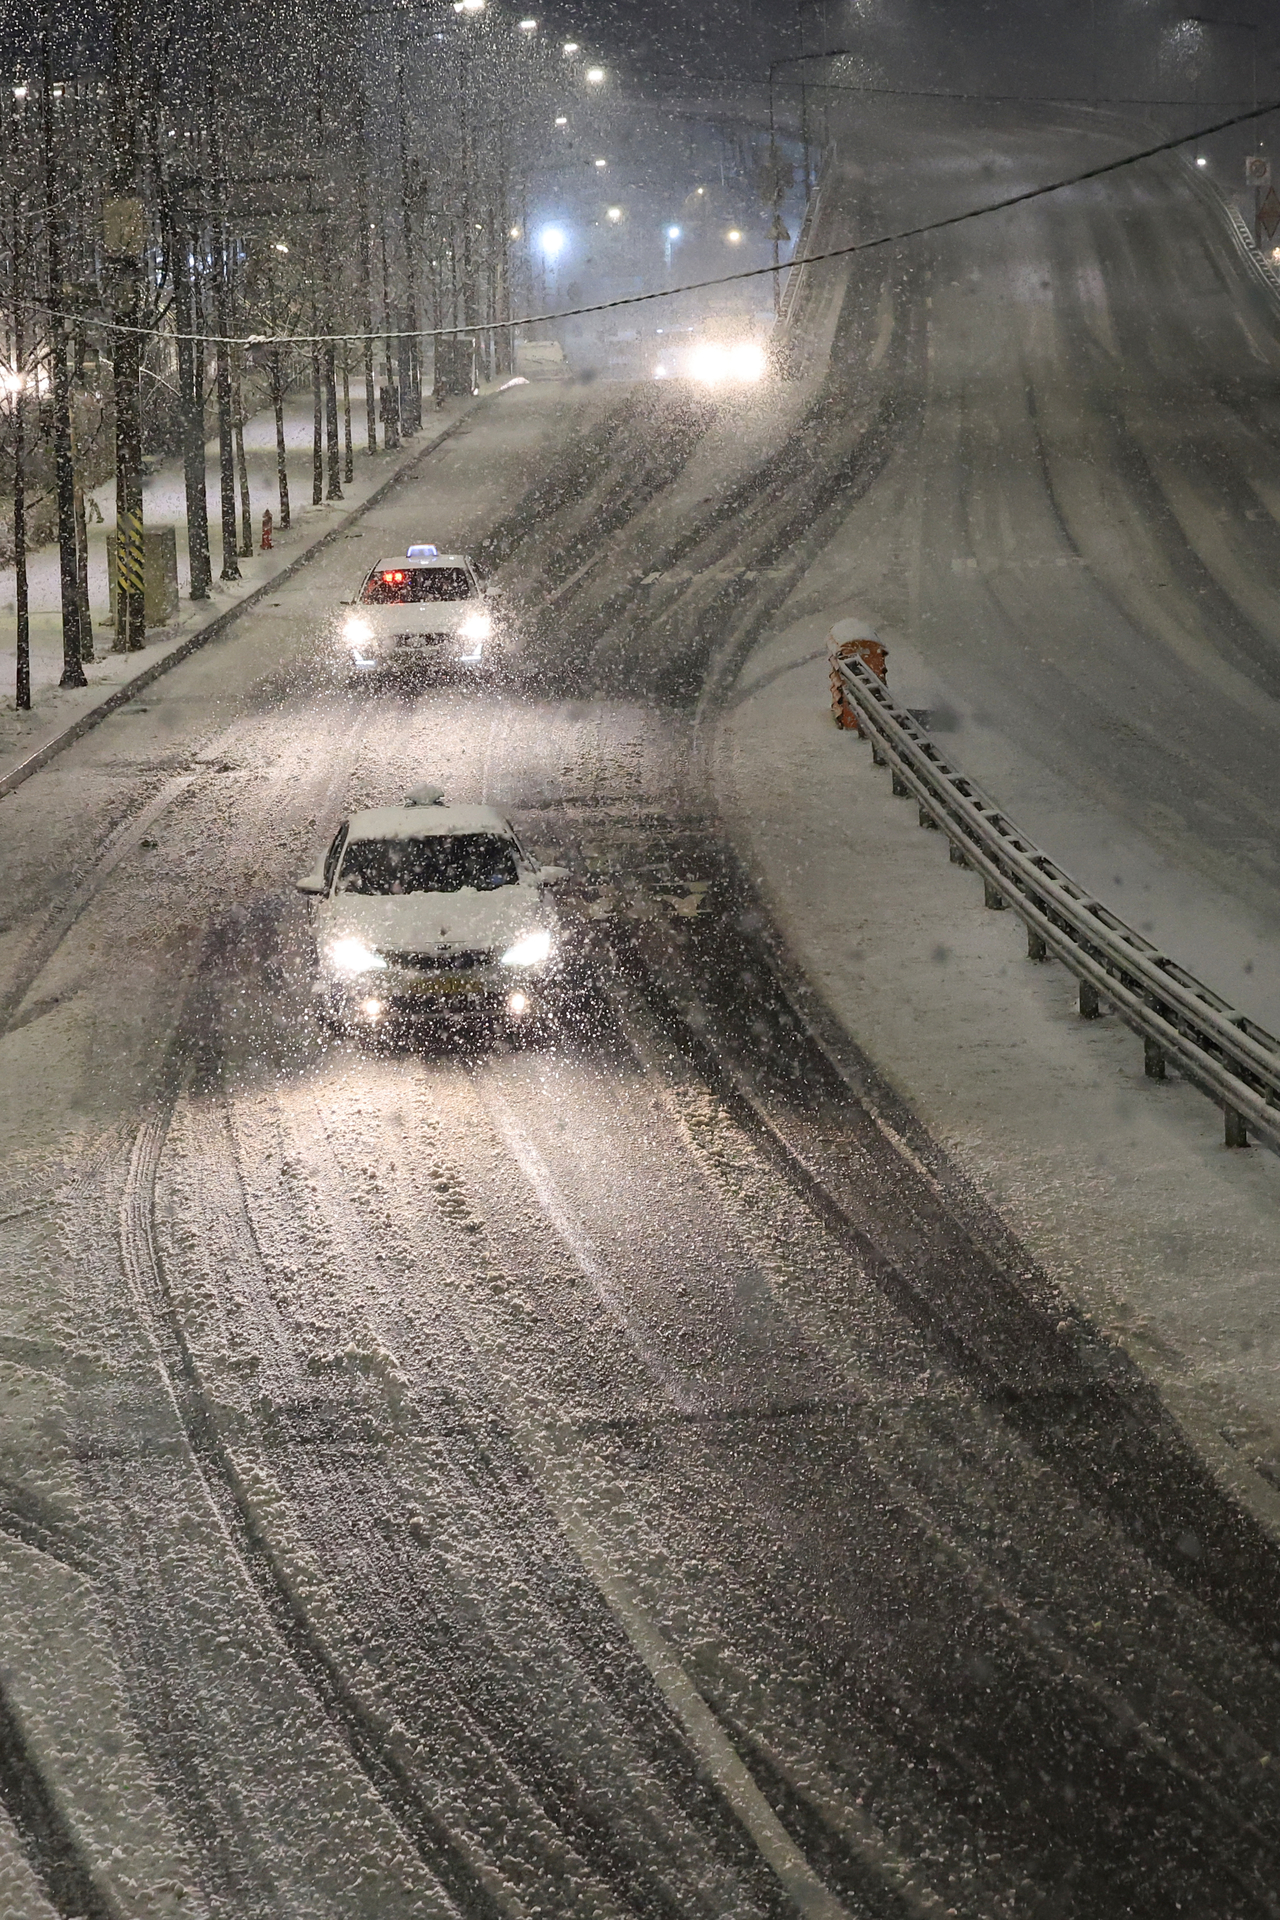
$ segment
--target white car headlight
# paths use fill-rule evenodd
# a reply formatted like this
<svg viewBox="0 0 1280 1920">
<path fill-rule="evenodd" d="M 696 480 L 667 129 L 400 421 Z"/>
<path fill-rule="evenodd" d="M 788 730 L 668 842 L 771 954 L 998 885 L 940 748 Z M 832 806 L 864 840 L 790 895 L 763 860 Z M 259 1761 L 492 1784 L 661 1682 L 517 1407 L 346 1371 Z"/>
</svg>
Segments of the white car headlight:
<svg viewBox="0 0 1280 1920">
<path fill-rule="evenodd" d="M 552 952 L 553 940 L 550 930 L 543 928 L 528 933 L 515 942 L 501 957 L 502 966 L 533 968 L 541 966 L 548 960 Z"/>
<path fill-rule="evenodd" d="M 483 641 L 491 636 L 492 622 L 491 617 L 484 613 L 477 613 L 464 618 L 460 631 L 465 638 L 475 641 Z"/>
<path fill-rule="evenodd" d="M 367 619 L 352 615 L 344 623 L 342 632 L 344 641 L 349 644 L 364 644 L 373 638 L 373 626 Z"/>
<path fill-rule="evenodd" d="M 386 970 L 387 961 L 357 936 L 346 936 L 331 941 L 326 950 L 326 957 L 331 968 L 338 973 L 353 976 L 372 971 Z"/>
</svg>

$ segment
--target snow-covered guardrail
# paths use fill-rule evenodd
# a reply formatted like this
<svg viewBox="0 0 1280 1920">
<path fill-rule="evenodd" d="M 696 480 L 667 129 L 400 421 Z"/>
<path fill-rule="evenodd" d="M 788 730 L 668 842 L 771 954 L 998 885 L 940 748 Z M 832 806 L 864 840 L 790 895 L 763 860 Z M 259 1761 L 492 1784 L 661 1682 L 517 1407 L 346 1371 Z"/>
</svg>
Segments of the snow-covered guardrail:
<svg viewBox="0 0 1280 1920">
<path fill-rule="evenodd" d="M 800 232 L 793 250 L 793 262 L 799 260 L 802 264 L 789 267 L 780 300 L 776 325 L 786 327 L 791 324 L 805 269 L 803 260 L 808 251 L 818 209 L 834 158 L 834 143 L 825 148 L 820 164 L 818 177 L 808 197 Z"/>
<path fill-rule="evenodd" d="M 1280 299 L 1280 270 L 1259 248 L 1247 222 L 1236 205 L 1221 190 L 1215 182 L 1207 177 L 1188 160 L 1186 169 L 1192 184 L 1217 212 L 1225 215 L 1233 244 L 1252 276 L 1262 284 L 1274 298 Z"/>
<path fill-rule="evenodd" d="M 1240 1013 L 1094 898 L 1023 834 L 974 782 L 948 764 L 922 726 L 895 704 L 882 680 L 859 658 L 842 657 L 832 648 L 832 679 L 871 741 L 875 762 L 890 766 L 895 792 L 917 798 L 921 824 L 947 833 L 953 861 L 981 874 L 987 907 L 1013 909 L 1026 925 L 1030 958 L 1058 958 L 1078 979 L 1081 1016 L 1096 1017 L 1104 1000 L 1144 1042 L 1146 1075 L 1163 1079 L 1167 1062 L 1223 1109 L 1227 1146 L 1245 1146 L 1251 1132 L 1280 1149 L 1280 1040 Z"/>
</svg>

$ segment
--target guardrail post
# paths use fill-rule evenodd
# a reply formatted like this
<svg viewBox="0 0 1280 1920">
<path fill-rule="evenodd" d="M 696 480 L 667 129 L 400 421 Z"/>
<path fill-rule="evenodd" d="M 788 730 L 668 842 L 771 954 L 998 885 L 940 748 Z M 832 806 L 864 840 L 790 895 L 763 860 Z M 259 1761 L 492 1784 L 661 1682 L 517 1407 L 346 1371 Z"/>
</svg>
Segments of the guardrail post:
<svg viewBox="0 0 1280 1920">
<path fill-rule="evenodd" d="M 1003 910 L 1007 907 L 1007 903 L 1003 895 L 985 875 L 983 880 L 984 892 L 984 905 L 988 908 L 994 910 Z"/>
<path fill-rule="evenodd" d="M 1228 1106 L 1224 1111 L 1224 1141 L 1227 1148 L 1245 1148 L 1248 1144 L 1247 1126 L 1243 1115 Z"/>
<path fill-rule="evenodd" d="M 1027 934 L 1027 948 L 1028 958 L 1037 962 L 1042 962 L 1048 959 L 1048 951 L 1046 943 L 1042 935 L 1034 927 L 1028 927 Z"/>
<path fill-rule="evenodd" d="M 939 830 L 939 823 L 930 811 L 922 805 L 918 808 L 919 827 L 932 830 Z"/>
<path fill-rule="evenodd" d="M 1084 1019 L 1099 1018 L 1101 1011 L 1099 993 L 1094 983 L 1082 978 L 1079 984 L 1079 1014 Z"/>
<path fill-rule="evenodd" d="M 952 839 L 949 843 L 949 859 L 950 863 L 966 869 L 971 865 L 958 842 Z"/>
<path fill-rule="evenodd" d="M 912 790 L 902 778 L 898 770 L 894 767 L 891 777 L 892 792 L 896 797 L 909 797 Z"/>
<path fill-rule="evenodd" d="M 872 758 L 874 766 L 882 766 L 888 764 L 886 755 L 873 736 L 872 743 Z"/>
<path fill-rule="evenodd" d="M 1144 1036 L 1144 1069 L 1146 1077 L 1157 1080 L 1164 1080 L 1166 1073 L 1166 1058 L 1163 1050 L 1156 1041 L 1149 1036 Z"/>
</svg>

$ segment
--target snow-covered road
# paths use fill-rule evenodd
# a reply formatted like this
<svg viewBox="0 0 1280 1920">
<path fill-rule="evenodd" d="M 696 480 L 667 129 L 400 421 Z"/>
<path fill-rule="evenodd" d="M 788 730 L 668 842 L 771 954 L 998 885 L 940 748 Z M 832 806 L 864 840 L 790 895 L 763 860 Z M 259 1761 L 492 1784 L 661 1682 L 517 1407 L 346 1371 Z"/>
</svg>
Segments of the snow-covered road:
<svg viewBox="0 0 1280 1920">
<path fill-rule="evenodd" d="M 23 1853 L 14 1914 L 631 1916 L 1271 1914 L 1280 1868 L 1275 1546 L 1224 1497 L 1138 1371 L 1088 1325 L 862 1061 L 842 1076 L 809 1027 L 815 1000 L 780 948 L 753 875 L 736 859 L 707 782 L 705 718 L 838 519 L 905 445 L 897 347 L 878 353 L 878 266 L 846 313 L 818 297 L 808 320 L 860 374 L 743 409 L 663 389 L 521 388 L 476 421 L 265 605 L 5 801 L 3 1301 L 0 1335 L 0 1855 Z M 332 1042 L 311 1017 L 306 906 L 290 887 L 343 814 L 424 780 L 506 805 L 534 845 L 570 866 L 580 988 L 560 1031 L 522 1047 Z M 372 550 L 424 538 L 486 550 L 530 625 L 520 671 L 504 684 L 349 690 L 332 675 L 327 613 Z"/>
</svg>

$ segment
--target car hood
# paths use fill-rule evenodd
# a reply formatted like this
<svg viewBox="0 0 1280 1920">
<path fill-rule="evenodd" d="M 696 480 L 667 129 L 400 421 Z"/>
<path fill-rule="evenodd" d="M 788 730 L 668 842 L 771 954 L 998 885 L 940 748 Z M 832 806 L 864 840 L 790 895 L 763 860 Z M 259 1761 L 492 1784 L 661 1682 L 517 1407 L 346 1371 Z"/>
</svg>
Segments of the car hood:
<svg viewBox="0 0 1280 1920">
<path fill-rule="evenodd" d="M 323 940 L 355 935 L 377 950 L 436 953 L 458 950 L 503 950 L 534 927 L 557 927 L 556 913 L 537 886 L 523 883 L 482 893 L 468 888 L 456 892 L 379 896 L 339 895 L 318 904 L 317 930 Z"/>
<path fill-rule="evenodd" d="M 466 600 L 430 601 L 399 605 L 358 605 L 348 609 L 345 624 L 365 620 L 375 634 L 407 632 L 456 633 L 471 616 L 488 614 L 486 601 L 477 596 Z"/>
</svg>

